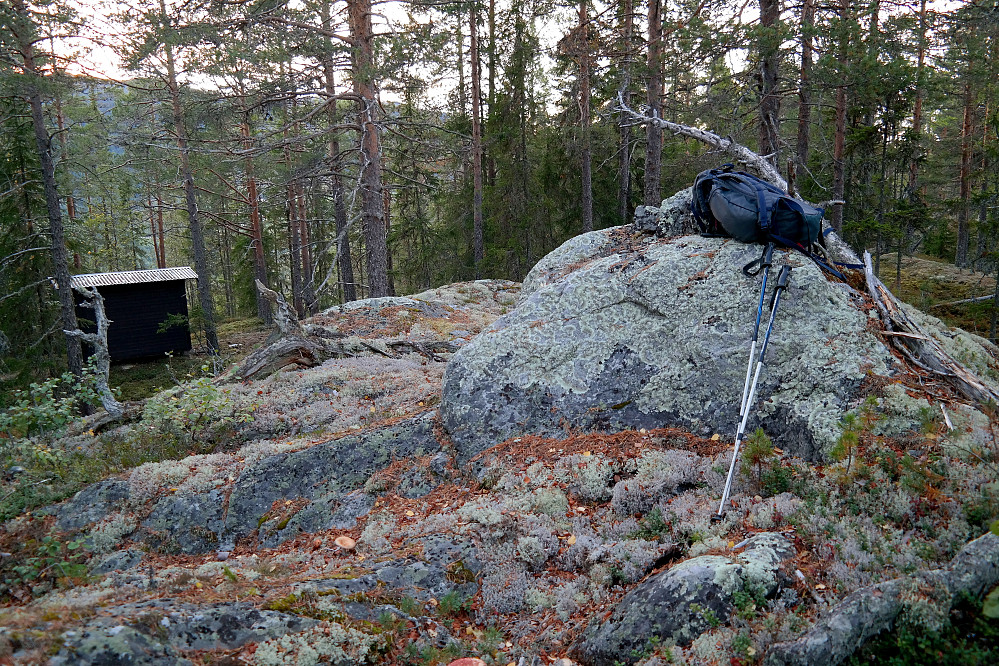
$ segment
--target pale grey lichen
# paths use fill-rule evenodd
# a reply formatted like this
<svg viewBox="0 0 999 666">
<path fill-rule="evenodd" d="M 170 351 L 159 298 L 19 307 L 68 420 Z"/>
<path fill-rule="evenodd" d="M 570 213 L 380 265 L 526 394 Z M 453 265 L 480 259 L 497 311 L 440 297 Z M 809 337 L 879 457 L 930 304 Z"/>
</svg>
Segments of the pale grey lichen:
<svg viewBox="0 0 999 666">
<path fill-rule="evenodd" d="M 254 662 L 257 666 L 313 666 L 322 663 L 338 666 L 350 666 L 367 662 L 369 653 L 376 641 L 374 637 L 332 621 L 300 633 L 287 635 L 259 643 L 253 656 Z"/>
<path fill-rule="evenodd" d="M 99 554 L 108 553 L 116 549 L 123 538 L 133 532 L 138 524 L 136 518 L 130 514 L 116 513 L 110 515 L 92 527 L 87 534 L 86 541 L 88 548 L 93 552 Z"/>
<path fill-rule="evenodd" d="M 735 429 L 761 280 L 745 278 L 740 267 L 759 255 L 760 247 L 719 239 L 688 236 L 649 244 L 570 265 L 594 239 L 574 239 L 571 246 L 540 264 L 552 281 L 524 291 L 520 305 L 456 354 L 445 371 L 442 415 L 463 456 L 471 455 L 502 439 L 526 432 L 559 437 L 572 428 L 593 429 L 676 425 L 697 431 L 728 433 Z M 842 413 L 854 405 L 859 384 L 867 374 L 891 375 L 896 360 L 866 328 L 867 317 L 853 302 L 848 288 L 829 282 L 814 264 L 797 254 L 778 252 L 777 263 L 796 266 L 776 319 L 752 421 L 763 423 L 780 446 L 800 455 L 814 459 L 835 442 Z M 569 272 L 556 280 L 557 265 Z"/>
<path fill-rule="evenodd" d="M 605 230 L 582 234 L 571 238 L 539 261 L 531 270 L 525 278 L 521 287 L 520 298 L 521 302 L 542 287 L 550 284 L 560 278 L 567 267 L 579 262 L 586 261 L 598 255 L 601 250 L 612 243 Z"/>
</svg>

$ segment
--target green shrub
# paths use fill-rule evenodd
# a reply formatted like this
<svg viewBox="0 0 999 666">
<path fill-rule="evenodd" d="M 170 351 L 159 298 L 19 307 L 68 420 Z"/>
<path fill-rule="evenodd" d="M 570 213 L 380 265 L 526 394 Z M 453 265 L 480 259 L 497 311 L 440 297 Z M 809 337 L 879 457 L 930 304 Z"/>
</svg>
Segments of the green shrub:
<svg viewBox="0 0 999 666">
<path fill-rule="evenodd" d="M 672 525 L 663 515 L 660 507 L 655 507 L 647 514 L 639 520 L 639 529 L 628 535 L 629 538 L 662 541 L 672 535 Z"/>
<path fill-rule="evenodd" d="M 83 561 L 86 557 L 83 547 L 83 539 L 63 542 L 50 534 L 39 539 L 26 541 L 19 550 L 4 558 L 0 564 L 0 599 L 15 597 L 24 598 L 26 588 L 33 594 L 43 593 L 57 583 L 83 577 L 87 574 L 87 568 Z"/>
<path fill-rule="evenodd" d="M 236 408 L 230 395 L 230 389 L 218 387 L 213 381 L 209 366 L 203 364 L 200 376 L 194 377 L 176 389 L 158 394 L 147 401 L 142 418 L 147 427 L 158 429 L 177 435 L 196 445 L 201 453 L 209 452 L 214 446 L 214 442 L 237 424 L 252 421 L 255 405 L 245 408 Z"/>
<path fill-rule="evenodd" d="M 467 602 L 458 591 L 453 590 L 441 597 L 438 601 L 438 614 L 443 617 L 453 617 L 467 610 L 468 606 Z"/>
<path fill-rule="evenodd" d="M 27 389 L 14 391 L 12 404 L 0 414 L 0 433 L 4 433 L 8 439 L 21 440 L 37 437 L 50 437 L 63 431 L 66 425 L 78 417 L 81 405 L 98 403 L 95 371 L 92 365 L 88 365 L 82 377 L 78 379 L 68 372 L 39 383 L 32 383 Z"/>
</svg>

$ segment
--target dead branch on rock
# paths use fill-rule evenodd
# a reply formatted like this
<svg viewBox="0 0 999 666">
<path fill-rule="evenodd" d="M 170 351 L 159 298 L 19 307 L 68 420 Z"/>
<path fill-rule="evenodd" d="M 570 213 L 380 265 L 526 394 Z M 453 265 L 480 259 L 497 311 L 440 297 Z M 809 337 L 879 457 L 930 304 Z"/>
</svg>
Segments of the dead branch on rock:
<svg viewBox="0 0 999 666">
<path fill-rule="evenodd" d="M 838 604 L 809 631 L 798 639 L 773 645 L 763 662 L 765 666 L 803 666 L 817 664 L 836 665 L 848 659 L 866 641 L 881 632 L 891 629 L 900 615 L 905 611 L 907 598 L 914 590 L 929 589 L 939 590 L 952 607 L 965 595 L 978 597 L 999 583 L 999 537 L 989 533 L 965 545 L 947 567 L 918 574 L 911 579 L 900 578 L 858 589 Z"/>
<path fill-rule="evenodd" d="M 721 152 L 728 153 L 737 161 L 756 171 L 765 179 L 797 198 L 801 198 L 795 186 L 790 189 L 788 183 L 768 160 L 729 137 L 722 137 L 712 132 L 669 121 L 659 117 L 653 117 L 639 113 L 626 105 L 619 92 L 618 110 L 640 123 L 652 123 L 675 135 L 695 139 Z M 832 258 L 837 262 L 849 264 L 860 264 L 860 259 L 848 244 L 823 220 L 823 240 Z"/>
<path fill-rule="evenodd" d="M 869 293 L 877 306 L 891 344 L 911 362 L 926 371 L 945 379 L 965 398 L 976 403 L 999 402 L 999 393 L 985 384 L 972 372 L 948 354 L 936 340 L 926 332 L 905 312 L 900 303 L 874 274 L 870 253 L 864 252 L 865 274 Z"/>
<path fill-rule="evenodd" d="M 319 325 L 300 321 L 282 295 L 266 287 L 257 280 L 257 287 L 263 296 L 275 306 L 274 323 L 278 331 L 265 346 L 246 357 L 240 367 L 226 375 L 226 379 L 238 378 L 244 380 L 273 373 L 289 366 L 304 367 L 313 367 L 330 358 L 347 358 L 373 354 L 396 359 L 407 353 L 417 353 L 437 362 L 443 361 L 439 354 L 456 352 L 459 346 L 455 341 L 413 340 L 407 338 L 365 339 L 353 336 L 348 337 Z"/>
<path fill-rule="evenodd" d="M 91 345 L 96 369 L 96 386 L 102 405 L 108 414 L 114 419 L 120 418 L 124 412 L 122 405 L 116 400 L 109 387 L 109 373 L 111 360 L 107 340 L 107 334 L 110 323 L 106 315 L 103 298 L 96 288 L 77 287 L 76 291 L 86 300 L 80 306 L 94 310 L 97 329 L 97 333 L 84 333 L 81 329 L 63 331 L 68 336 L 77 337 Z"/>
<path fill-rule="evenodd" d="M 289 336 L 280 338 L 276 341 L 250 354 L 234 374 L 244 380 L 249 379 L 261 374 L 267 375 L 289 366 L 313 367 L 321 363 L 321 350 L 308 340 L 299 336 Z"/>
</svg>

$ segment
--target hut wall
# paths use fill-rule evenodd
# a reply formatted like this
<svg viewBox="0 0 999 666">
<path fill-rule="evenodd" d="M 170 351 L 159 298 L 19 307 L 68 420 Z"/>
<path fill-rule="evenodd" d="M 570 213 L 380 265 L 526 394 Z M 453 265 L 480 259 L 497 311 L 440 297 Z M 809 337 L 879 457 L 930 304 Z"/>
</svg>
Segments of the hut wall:
<svg viewBox="0 0 999 666">
<path fill-rule="evenodd" d="M 189 329 L 185 326 L 173 326 L 163 332 L 156 332 L 170 314 L 188 316 L 184 279 L 160 282 L 102 286 L 97 289 L 104 298 L 107 315 L 111 322 L 108 333 L 109 350 L 113 360 L 118 361 L 163 355 L 167 351 L 180 352 L 190 350 L 192 346 Z M 94 317 L 93 310 L 77 307 L 77 316 L 92 322 Z"/>
</svg>

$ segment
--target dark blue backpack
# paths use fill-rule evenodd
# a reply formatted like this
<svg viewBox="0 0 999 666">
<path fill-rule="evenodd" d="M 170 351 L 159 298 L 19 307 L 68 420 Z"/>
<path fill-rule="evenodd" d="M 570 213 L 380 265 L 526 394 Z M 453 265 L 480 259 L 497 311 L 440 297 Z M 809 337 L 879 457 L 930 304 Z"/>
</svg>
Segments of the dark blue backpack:
<svg viewBox="0 0 999 666">
<path fill-rule="evenodd" d="M 690 210 L 704 234 L 729 236 L 746 243 L 773 241 L 781 245 L 806 250 L 819 239 L 824 210 L 794 198 L 775 186 L 751 174 L 733 170 L 733 165 L 728 164 L 720 168 L 705 171 L 696 176 Z"/>
</svg>

